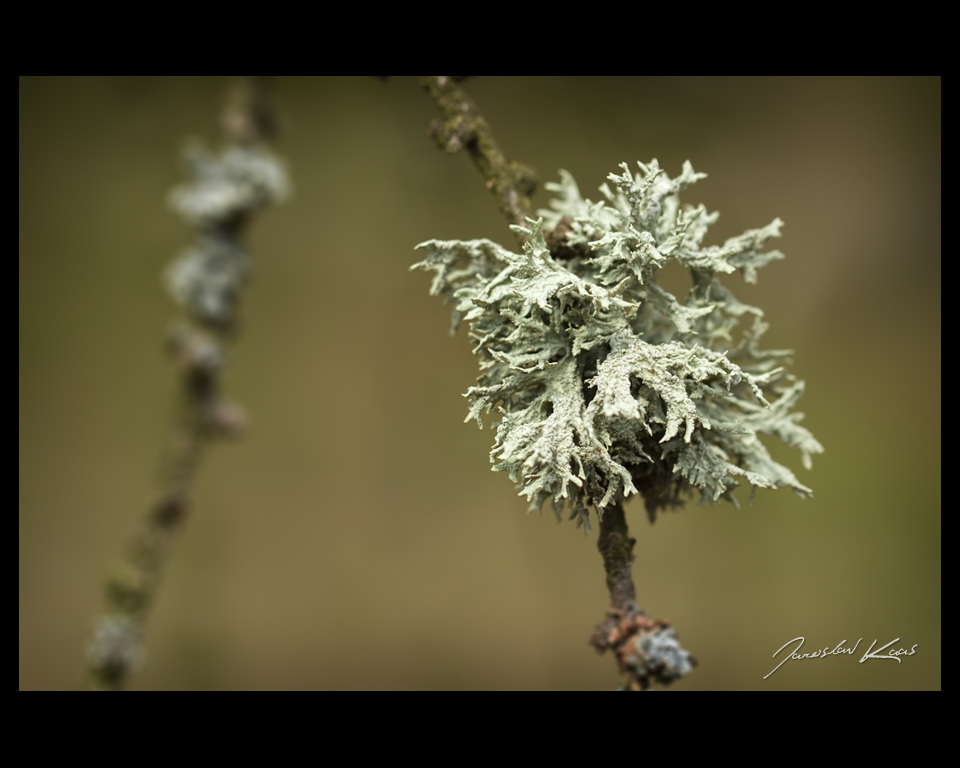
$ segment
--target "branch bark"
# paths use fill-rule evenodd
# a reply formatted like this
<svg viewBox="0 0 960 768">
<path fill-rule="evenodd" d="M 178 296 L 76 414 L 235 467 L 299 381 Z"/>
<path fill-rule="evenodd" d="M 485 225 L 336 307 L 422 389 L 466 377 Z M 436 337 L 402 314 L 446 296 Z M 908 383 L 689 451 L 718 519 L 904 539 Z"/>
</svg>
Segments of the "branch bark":
<svg viewBox="0 0 960 768">
<path fill-rule="evenodd" d="M 653 619 L 635 603 L 636 592 L 632 574 L 633 552 L 636 540 L 630 537 L 622 502 L 618 501 L 604 511 L 601 518 L 598 547 L 604 562 L 607 586 L 611 600 L 611 607 L 605 620 L 596 626 L 590 640 L 591 645 L 600 653 L 611 651 L 615 655 L 621 672 L 625 677 L 622 689 L 640 691 L 650 689 L 655 682 L 665 685 L 688 673 L 696 664 L 696 660 L 679 645 L 675 631 L 667 621 Z"/>
<path fill-rule="evenodd" d="M 458 84 L 459 78 L 448 76 L 420 77 L 421 84 L 431 97 L 442 117 L 431 122 L 429 131 L 442 149 L 451 153 L 466 149 L 496 200 L 500 211 L 510 224 L 524 226 L 531 211 L 530 197 L 536 189 L 538 182 L 536 171 L 526 165 L 508 160 L 496 141 L 488 124 L 474 103 Z M 523 237 L 515 233 L 520 243 L 524 242 Z"/>
<path fill-rule="evenodd" d="M 601 518 L 598 540 L 598 548 L 603 559 L 606 573 L 606 581 L 611 600 L 611 608 L 622 611 L 626 611 L 635 604 L 636 591 L 632 576 L 632 564 L 635 558 L 633 552 L 636 539 L 630 538 L 622 502 L 618 501 L 614 506 L 606 510 Z"/>
</svg>

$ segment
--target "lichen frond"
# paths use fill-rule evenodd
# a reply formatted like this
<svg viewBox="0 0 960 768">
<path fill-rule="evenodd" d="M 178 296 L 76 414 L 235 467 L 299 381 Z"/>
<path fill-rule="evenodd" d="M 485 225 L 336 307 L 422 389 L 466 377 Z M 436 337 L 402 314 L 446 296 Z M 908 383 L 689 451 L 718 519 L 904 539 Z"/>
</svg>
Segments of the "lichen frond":
<svg viewBox="0 0 960 768">
<path fill-rule="evenodd" d="M 549 497 L 557 510 L 568 504 L 579 523 L 591 504 L 601 511 L 619 497 L 641 492 L 652 517 L 660 508 L 677 506 L 686 492 L 696 490 L 709 502 L 728 498 L 740 479 L 756 487 L 790 487 L 803 496 L 811 493 L 789 470 L 773 460 L 757 435 L 773 435 L 801 452 L 805 467 L 823 447 L 798 423 L 803 416 L 791 411 L 804 387 L 782 368 L 790 352 L 762 349 L 758 343 L 766 327 L 761 310 L 738 301 L 719 276 L 739 272 L 747 282 L 755 282 L 758 269 L 783 254 L 763 250 L 783 225 L 780 219 L 714 247 L 702 244 L 717 215 L 702 207 L 680 207 L 679 192 L 704 177 L 685 162 L 681 175 L 671 180 L 654 160 L 633 176 L 626 165 L 600 189 L 606 200 L 596 203 L 583 198 L 573 177 L 562 171 L 560 183 L 546 185 L 558 196 L 540 218 L 516 229 L 526 240 L 520 255 L 489 241 L 429 241 L 417 246 L 427 257 L 413 267 L 435 272 L 431 292 L 454 302 L 454 326 L 466 319 L 482 369 L 478 383 L 465 394 L 472 401 L 468 417 L 482 425 L 483 413 L 500 413 L 491 459 L 495 471 L 506 471 L 538 512 Z M 693 288 L 682 301 L 656 284 L 661 269 L 673 259 L 690 271 Z"/>
</svg>

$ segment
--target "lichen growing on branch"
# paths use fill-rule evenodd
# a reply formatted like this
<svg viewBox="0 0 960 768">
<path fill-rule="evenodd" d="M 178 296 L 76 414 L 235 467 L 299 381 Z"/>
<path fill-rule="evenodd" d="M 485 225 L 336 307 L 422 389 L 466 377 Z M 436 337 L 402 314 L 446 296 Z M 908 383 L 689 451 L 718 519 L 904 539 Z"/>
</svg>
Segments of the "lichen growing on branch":
<svg viewBox="0 0 960 768">
<path fill-rule="evenodd" d="M 179 322 L 169 338 L 169 347 L 178 364 L 179 392 L 173 439 L 161 456 L 158 499 L 143 519 L 124 561 L 114 568 L 106 582 L 106 613 L 99 619 L 88 647 L 88 686 L 95 690 L 119 690 L 143 657 L 142 638 L 173 540 L 187 512 L 190 492 L 203 450 L 213 439 L 239 437 L 247 420 L 242 408 L 221 396 L 221 381 L 225 344 L 236 335 L 238 302 L 252 262 L 242 238 L 245 226 L 257 211 L 286 197 L 289 185 L 285 168 L 260 142 L 257 126 L 269 124 L 263 84 L 251 79 L 240 84 L 226 120 L 229 144 L 216 155 L 194 146 L 186 154 L 191 179 L 171 192 L 170 203 L 194 230 L 195 241 L 166 272 L 168 287 L 193 322 Z"/>
<path fill-rule="evenodd" d="M 589 507 L 602 510 L 622 498 L 640 492 L 652 520 L 659 509 L 679 506 L 688 491 L 698 490 L 702 501 L 735 500 L 731 493 L 741 479 L 758 488 L 789 487 L 803 497 L 811 494 L 789 469 L 773 460 L 758 435 L 773 435 L 801 452 L 804 465 L 823 448 L 799 422 L 803 416 L 792 410 L 804 386 L 782 368 L 789 351 L 761 349 L 759 342 L 767 327 L 760 309 L 739 302 L 719 277 L 738 271 L 747 282 L 755 282 L 758 269 L 783 254 L 763 250 L 783 225 L 779 219 L 713 247 L 702 245 L 709 227 L 718 217 L 701 206 L 680 206 L 679 192 L 704 177 L 685 162 L 681 175 L 671 180 L 654 160 L 634 176 L 626 164 L 600 188 L 604 199 L 595 203 L 582 197 L 572 175 L 561 171 L 561 182 L 547 186 L 558 195 L 540 219 L 513 229 L 526 241 L 519 255 L 489 240 L 422 242 L 426 258 L 412 267 L 434 271 L 431 293 L 454 302 L 453 329 L 467 320 L 481 369 L 478 385 L 469 389 L 470 417 L 482 425 L 482 413 L 500 413 L 491 459 L 494 471 L 506 471 L 538 512 L 549 497 L 559 517 L 566 506 L 572 518 L 589 528 Z M 661 271 L 672 260 L 689 270 L 693 287 L 682 301 L 656 284 Z"/>
<path fill-rule="evenodd" d="M 227 148 L 219 155 L 210 154 L 198 146 L 189 147 L 186 158 L 192 178 L 191 182 L 175 189 L 171 195 L 171 205 L 197 232 L 197 240 L 172 266 L 168 274 L 168 281 L 173 295 L 198 321 L 218 326 L 231 325 L 237 298 L 250 270 L 250 258 L 240 239 L 241 230 L 251 214 L 264 207 L 281 201 L 288 195 L 289 183 L 284 166 L 264 148 L 240 145 Z"/>
</svg>

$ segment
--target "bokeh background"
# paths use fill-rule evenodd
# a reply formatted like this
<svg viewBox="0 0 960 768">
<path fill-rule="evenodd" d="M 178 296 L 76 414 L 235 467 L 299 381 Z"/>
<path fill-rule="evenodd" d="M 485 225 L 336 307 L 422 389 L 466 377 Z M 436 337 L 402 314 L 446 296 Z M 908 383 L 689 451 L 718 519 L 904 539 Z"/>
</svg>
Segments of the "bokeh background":
<svg viewBox="0 0 960 768">
<path fill-rule="evenodd" d="M 279 149 L 291 171 L 296 196 L 257 219 L 250 233 L 257 271 L 244 300 L 242 336 L 231 352 L 225 388 L 252 412 L 248 436 L 210 451 L 196 487 L 195 505 L 174 554 L 149 628 L 147 660 L 131 684 L 142 689 L 388 688 L 405 689 L 612 689 L 618 681 L 612 658 L 595 656 L 586 640 L 608 605 L 596 539 L 547 513 L 530 517 L 508 478 L 488 469 L 493 433 L 463 422 L 477 367 L 464 333 L 448 336 L 449 308 L 427 295 L 429 274 L 407 271 L 423 239 L 489 237 L 509 244 L 511 236 L 467 156 L 443 154 L 424 133 L 434 107 L 412 79 L 277 79 L 274 92 L 285 130 Z M 641 602 L 653 615 L 670 619 L 701 666 L 673 689 L 939 689 L 941 684 L 941 186 L 941 80 L 931 79 L 481 79 L 466 83 L 507 153 L 553 180 L 559 167 L 571 171 L 589 197 L 619 163 L 656 158 L 674 176 L 686 158 L 710 176 L 683 195 L 721 213 L 712 242 L 782 217 L 785 259 L 762 270 L 757 287 L 729 280 L 739 297 L 767 311 L 767 345 L 795 349 L 793 371 L 808 383 L 800 409 L 826 451 L 807 473 L 792 452 L 767 443 L 815 491 L 813 500 L 759 490 L 752 506 L 690 506 L 649 525 L 637 500 L 626 505 L 638 542 L 634 571 Z M 174 374 L 160 344 L 176 313 L 159 276 L 190 237 L 164 201 L 181 176 L 179 149 L 187 137 L 214 138 L 227 80 L 149 78 L 19 79 L 18 238 L 18 420 L 19 688 L 68 689 L 78 685 L 106 566 L 118 557 L 152 497 L 158 452 L 168 435 Z M 918 649 L 902 662 L 844 657 L 789 662 L 766 681 L 776 649 L 800 635 L 809 650 L 862 639 Z"/>
</svg>

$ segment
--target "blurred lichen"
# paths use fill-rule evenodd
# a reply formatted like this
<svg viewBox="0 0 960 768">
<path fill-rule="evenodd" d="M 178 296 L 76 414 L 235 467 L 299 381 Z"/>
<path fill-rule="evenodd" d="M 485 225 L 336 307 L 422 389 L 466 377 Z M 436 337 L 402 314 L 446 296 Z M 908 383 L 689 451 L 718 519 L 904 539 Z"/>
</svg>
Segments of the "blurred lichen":
<svg viewBox="0 0 960 768">
<path fill-rule="evenodd" d="M 268 151 L 260 147 L 239 145 L 228 148 L 219 155 L 211 155 L 198 146 L 191 146 L 186 156 L 192 178 L 191 182 L 175 189 L 171 195 L 171 206 L 197 230 L 197 240 L 172 266 L 167 275 L 173 296 L 199 321 L 220 326 L 231 325 L 237 298 L 250 270 L 250 258 L 239 238 L 243 225 L 254 211 L 282 200 L 288 193 L 289 185 L 285 168 Z"/>
<path fill-rule="evenodd" d="M 803 497 L 811 492 L 790 470 L 773 459 L 757 435 L 774 435 L 801 452 L 804 465 L 823 448 L 799 422 L 803 415 L 791 411 L 804 386 L 782 368 L 789 351 L 761 349 L 759 342 L 767 327 L 761 309 L 739 302 L 719 278 L 738 271 L 747 282 L 755 282 L 758 269 L 783 254 L 763 249 L 783 225 L 779 219 L 715 246 L 703 246 L 704 236 L 719 214 L 680 203 L 679 192 L 704 177 L 685 162 L 681 175 L 671 180 L 654 160 L 634 176 L 626 164 L 601 187 L 604 200 L 595 203 L 582 197 L 571 175 L 562 171 L 560 183 L 547 185 L 558 196 L 538 220 L 513 229 L 527 240 L 520 255 L 488 240 L 425 242 L 418 246 L 428 257 L 412 267 L 435 271 L 431 292 L 454 302 L 453 330 L 466 319 L 482 369 L 477 386 L 469 388 L 470 419 L 495 411 L 501 415 L 491 456 L 495 471 L 506 471 L 538 512 L 549 497 L 559 516 L 566 505 L 577 522 L 589 526 L 588 507 L 604 508 L 620 498 L 641 492 L 652 520 L 659 509 L 679 505 L 687 492 L 696 489 L 704 501 L 735 500 L 731 493 L 741 478 L 756 488 L 789 487 Z M 656 284 L 660 271 L 672 260 L 689 270 L 693 287 L 683 302 Z"/>
<path fill-rule="evenodd" d="M 143 658 L 143 649 L 141 643 L 142 628 L 139 622 L 131 618 L 119 615 L 108 615 L 100 618 L 87 649 L 88 660 L 92 668 L 97 669 L 105 683 L 110 683 L 122 677 L 141 663 Z"/>
</svg>

